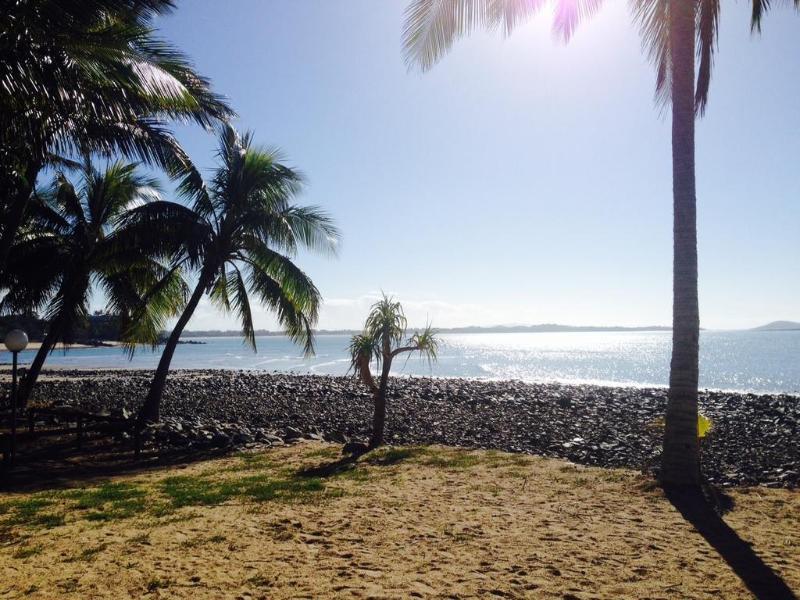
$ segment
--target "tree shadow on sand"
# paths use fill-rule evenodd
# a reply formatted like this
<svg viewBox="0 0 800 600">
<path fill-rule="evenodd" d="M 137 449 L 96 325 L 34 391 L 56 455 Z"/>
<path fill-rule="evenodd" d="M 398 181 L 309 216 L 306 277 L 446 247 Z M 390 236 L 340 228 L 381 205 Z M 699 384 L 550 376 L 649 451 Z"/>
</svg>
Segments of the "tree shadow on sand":
<svg viewBox="0 0 800 600">
<path fill-rule="evenodd" d="M 303 477 L 315 477 L 322 478 L 339 476 L 356 470 L 359 460 L 363 463 L 375 466 L 390 466 L 412 458 L 419 454 L 421 450 L 414 448 L 400 448 L 384 447 L 370 452 L 361 452 L 344 456 L 338 460 L 320 465 L 299 470 L 296 476 Z"/>
<path fill-rule="evenodd" d="M 760 558 L 749 543 L 741 539 L 738 535 L 721 517 L 720 513 L 732 509 L 733 503 L 729 497 L 713 489 L 700 490 L 675 488 L 665 489 L 666 497 L 681 514 L 714 549 L 731 568 L 755 597 L 760 600 L 797 600 L 797 597 L 779 575 Z"/>
<path fill-rule="evenodd" d="M 162 469 L 166 467 L 176 467 L 233 454 L 238 450 L 231 448 L 169 448 L 144 450 L 138 458 L 128 444 L 122 444 L 106 439 L 87 438 L 83 448 L 77 449 L 73 439 L 49 440 L 45 446 L 26 450 L 20 454 L 13 467 L 0 471 L 0 493 L 17 492 L 30 493 L 71 487 L 119 475 L 130 475 Z"/>
</svg>

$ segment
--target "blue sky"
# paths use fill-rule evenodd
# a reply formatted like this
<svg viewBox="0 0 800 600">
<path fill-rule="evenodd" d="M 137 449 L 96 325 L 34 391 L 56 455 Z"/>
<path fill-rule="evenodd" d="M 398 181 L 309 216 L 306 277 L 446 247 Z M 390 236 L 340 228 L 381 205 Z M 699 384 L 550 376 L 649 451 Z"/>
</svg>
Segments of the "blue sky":
<svg viewBox="0 0 800 600">
<path fill-rule="evenodd" d="M 237 127 L 254 130 L 260 143 L 279 146 L 310 181 L 301 201 L 326 207 L 344 232 L 339 258 L 298 257 L 326 297 L 320 327 L 358 327 L 376 293 L 383 288 L 404 301 L 411 322 L 443 326 L 555 322 L 571 324 L 669 324 L 671 307 L 671 180 L 669 121 L 653 103 L 654 74 L 643 53 L 625 2 L 610 2 L 565 45 L 552 35 L 547 10 L 509 38 L 481 33 L 461 42 L 430 73 L 407 72 L 400 43 L 405 0 L 190 0 L 183 0 L 174 14 L 157 22 L 162 34 L 187 52 L 240 114 Z M 725 3 L 710 108 L 698 128 L 698 195 L 702 326 L 709 328 L 749 327 L 776 319 L 800 319 L 800 103 L 800 16 L 778 6 L 768 18 L 761 36 L 750 35 L 747 2 Z M 195 128 L 180 127 L 179 136 L 198 165 L 212 167 L 213 137 Z M 190 329 L 235 327 L 205 303 L 190 324 Z M 257 312 L 258 327 L 275 327 L 267 312 Z"/>
</svg>

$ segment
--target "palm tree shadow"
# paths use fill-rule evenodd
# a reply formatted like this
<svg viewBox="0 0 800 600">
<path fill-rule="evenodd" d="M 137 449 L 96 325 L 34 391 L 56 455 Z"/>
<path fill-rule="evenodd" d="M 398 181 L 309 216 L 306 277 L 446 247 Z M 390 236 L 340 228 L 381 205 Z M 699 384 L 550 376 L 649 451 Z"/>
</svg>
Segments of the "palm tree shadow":
<svg viewBox="0 0 800 600">
<path fill-rule="evenodd" d="M 337 476 L 352 471 L 356 468 L 357 456 L 345 456 L 339 460 L 314 467 L 304 468 L 296 472 L 296 476 L 306 478 L 324 478 Z"/>
<path fill-rule="evenodd" d="M 797 597 L 779 575 L 760 558 L 749 543 L 741 539 L 736 532 L 722 519 L 721 514 L 731 509 L 733 505 L 731 498 L 713 489 L 704 490 L 679 488 L 666 488 L 665 493 L 667 498 L 681 514 L 704 538 L 720 555 L 755 597 L 760 600 L 797 600 Z"/>
<path fill-rule="evenodd" d="M 413 448 L 394 448 L 389 447 L 379 450 L 377 454 L 371 454 L 365 451 L 346 455 L 338 460 L 313 467 L 301 469 L 295 474 L 299 477 L 312 477 L 323 478 L 341 475 L 355 470 L 360 459 L 366 464 L 376 466 L 391 466 L 416 456 L 419 451 Z"/>
</svg>

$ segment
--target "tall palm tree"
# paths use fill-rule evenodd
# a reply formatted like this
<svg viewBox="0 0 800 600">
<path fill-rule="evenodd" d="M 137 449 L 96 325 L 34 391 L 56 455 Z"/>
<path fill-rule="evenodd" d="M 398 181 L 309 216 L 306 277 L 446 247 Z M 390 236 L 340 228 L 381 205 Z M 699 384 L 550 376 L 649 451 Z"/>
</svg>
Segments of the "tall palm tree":
<svg viewBox="0 0 800 600">
<path fill-rule="evenodd" d="M 401 354 L 416 352 L 433 362 L 437 358 L 438 340 L 430 326 L 406 338 L 407 322 L 401 303 L 385 295 L 372 306 L 362 333 L 354 336 L 351 340 L 349 350 L 351 357 L 351 368 L 373 394 L 374 410 L 370 447 L 374 448 L 383 445 L 386 414 L 386 401 L 389 377 L 393 359 Z M 378 384 L 376 383 L 370 369 L 370 364 L 374 359 L 381 371 Z"/>
<path fill-rule="evenodd" d="M 0 236 L 0 272 L 5 266 L 8 252 L 24 216 L 37 176 L 43 167 L 61 162 L 60 156 L 93 152 L 138 159 L 171 172 L 182 172 L 193 167 L 166 125 L 170 120 L 192 121 L 206 127 L 233 114 L 223 99 L 210 91 L 209 82 L 195 71 L 185 56 L 153 34 L 152 18 L 172 11 L 174 0 L 11 0 L 0 15 L 0 198 L 4 214 Z"/>
<path fill-rule="evenodd" d="M 292 260 L 299 248 L 335 253 L 339 234 L 331 219 L 318 207 L 304 207 L 290 203 L 302 187 L 302 175 L 282 163 L 278 151 L 254 146 L 250 132 L 240 137 L 231 126 L 224 126 L 220 134 L 218 156 L 219 164 L 208 187 L 192 173 L 181 182 L 180 189 L 193 206 L 169 202 L 153 202 L 132 211 L 127 222 L 135 235 L 129 239 L 132 245 L 159 246 L 163 257 L 178 256 L 174 265 L 196 270 L 197 279 L 194 289 L 167 341 L 147 397 L 140 413 L 141 422 L 158 420 L 161 400 L 173 354 L 183 331 L 204 294 L 222 311 L 235 313 L 240 319 L 245 342 L 255 350 L 256 344 L 250 300 L 251 294 L 273 311 L 291 339 L 303 345 L 307 353 L 313 353 L 313 326 L 317 320 L 321 297 L 313 282 Z"/>
<path fill-rule="evenodd" d="M 81 186 L 77 188 L 62 172 L 56 175 L 51 186 L 37 195 L 31 207 L 33 225 L 15 243 L 2 283 L 9 289 L 0 306 L 3 311 L 43 310 L 47 324 L 46 335 L 22 382 L 19 397 L 20 405 L 26 403 L 46 359 L 58 343 L 68 344 L 74 341 L 75 329 L 86 322 L 93 285 L 97 285 L 104 293 L 109 311 L 120 317 L 123 339 L 128 342 L 130 352 L 136 342 L 157 344 L 159 334 L 167 319 L 180 309 L 185 292 L 180 274 L 149 255 L 144 247 L 134 248 L 122 245 L 125 213 L 134 206 L 159 198 L 157 182 L 136 172 L 136 165 L 114 162 L 102 172 L 95 169 L 87 158 L 82 170 Z"/>
<path fill-rule="evenodd" d="M 644 43 L 657 69 L 657 97 L 662 101 L 671 102 L 672 138 L 674 236 L 673 287 L 673 342 L 661 477 L 665 484 L 696 486 L 700 481 L 700 463 L 697 431 L 698 413 L 697 406 L 699 363 L 699 309 L 698 298 L 695 163 L 695 116 L 703 113 L 706 107 L 717 39 L 720 8 L 720 0 L 631 0 L 634 17 L 640 27 Z M 480 27 L 493 30 L 501 27 L 506 35 L 545 4 L 547 0 L 413 0 L 408 8 L 404 32 L 404 47 L 408 64 L 428 70 L 450 49 L 455 40 Z M 565 40 L 569 39 L 581 19 L 590 16 L 600 8 L 603 0 L 554 0 L 556 6 L 554 28 Z M 763 14 L 770 6 L 769 0 L 753 0 L 752 28 L 759 29 Z M 793 0 L 796 7 L 800 0 Z"/>
</svg>

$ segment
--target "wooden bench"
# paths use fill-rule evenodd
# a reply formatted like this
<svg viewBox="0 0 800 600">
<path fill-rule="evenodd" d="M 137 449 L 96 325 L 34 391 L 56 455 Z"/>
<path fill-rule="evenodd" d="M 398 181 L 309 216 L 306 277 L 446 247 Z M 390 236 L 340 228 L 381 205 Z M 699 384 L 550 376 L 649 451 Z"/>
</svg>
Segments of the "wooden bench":
<svg viewBox="0 0 800 600">
<path fill-rule="evenodd" d="M 141 448 L 140 430 L 135 420 L 113 415 L 91 412 L 66 406 L 62 407 L 31 407 L 25 411 L 26 415 L 22 419 L 18 418 L 16 423 L 24 425 L 22 430 L 18 430 L 16 434 L 16 445 L 45 437 L 54 437 L 75 434 L 77 447 L 81 448 L 86 433 L 97 433 L 103 435 L 113 435 L 119 433 L 130 433 L 134 436 L 136 458 L 140 456 Z M 12 457 L 12 436 L 10 432 L 0 433 L 0 451 L 3 457 L 3 465 L 9 465 Z M 64 427 L 36 429 L 37 418 L 43 417 L 55 418 L 65 423 Z M 27 421 L 27 430 L 23 429 Z"/>
</svg>

